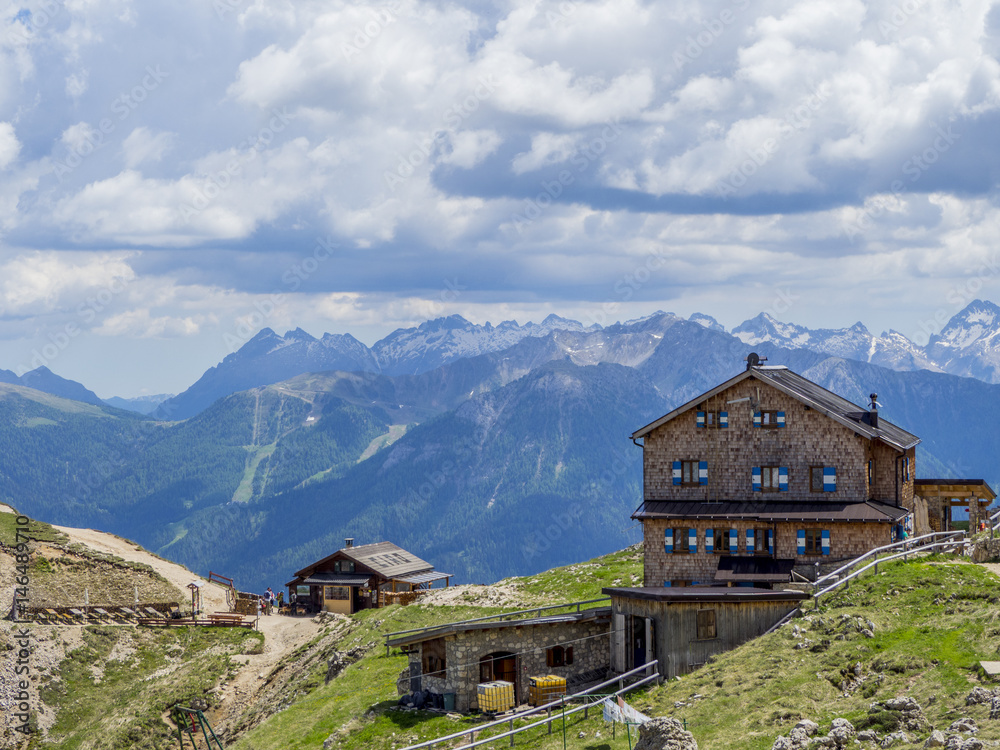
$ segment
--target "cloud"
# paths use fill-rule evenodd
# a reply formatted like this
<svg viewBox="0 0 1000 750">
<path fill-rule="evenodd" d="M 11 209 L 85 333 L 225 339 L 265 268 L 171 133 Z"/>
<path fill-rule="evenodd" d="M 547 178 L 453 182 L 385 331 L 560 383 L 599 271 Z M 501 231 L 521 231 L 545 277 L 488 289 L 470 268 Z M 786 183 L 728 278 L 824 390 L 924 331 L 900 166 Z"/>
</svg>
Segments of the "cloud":
<svg viewBox="0 0 1000 750">
<path fill-rule="evenodd" d="M 129 253 L 110 253 L 66 255 L 49 252 L 33 252 L 17 255 L 0 265 L 0 316 L 22 316 L 47 313 L 72 307 L 85 301 L 88 294 L 95 294 L 103 290 L 125 288 L 136 276 L 128 262 Z"/>
<path fill-rule="evenodd" d="M 107 317 L 94 332 L 99 335 L 108 336 L 123 336 L 135 338 L 164 338 L 196 335 L 199 331 L 200 323 L 198 319 L 191 317 L 153 316 L 148 308 L 139 308 Z"/>
<path fill-rule="evenodd" d="M 154 135 L 149 128 L 142 126 L 134 129 L 122 143 L 122 149 L 127 168 L 132 169 L 148 161 L 158 162 L 162 159 L 166 152 L 172 146 L 175 139 L 175 133 L 162 132 Z"/>
<path fill-rule="evenodd" d="M 532 138 L 531 151 L 517 155 L 512 162 L 512 169 L 516 175 L 539 169 L 541 167 L 561 163 L 570 157 L 576 149 L 579 138 L 572 134 L 558 134 L 545 132 L 535 134 Z"/>
<path fill-rule="evenodd" d="M 8 122 L 0 122 L 0 169 L 7 169 L 18 156 L 21 149 L 21 145 L 17 138 L 13 125 Z"/>
</svg>

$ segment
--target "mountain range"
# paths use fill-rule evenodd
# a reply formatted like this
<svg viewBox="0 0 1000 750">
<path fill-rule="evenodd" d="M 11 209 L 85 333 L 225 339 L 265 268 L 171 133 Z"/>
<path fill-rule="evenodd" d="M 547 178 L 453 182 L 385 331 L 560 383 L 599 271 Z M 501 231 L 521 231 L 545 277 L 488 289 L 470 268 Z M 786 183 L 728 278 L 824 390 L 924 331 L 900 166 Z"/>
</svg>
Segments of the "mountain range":
<svg viewBox="0 0 1000 750">
<path fill-rule="evenodd" d="M 600 328 L 551 316 L 540 324 L 474 325 L 455 315 L 396 332 L 369 349 L 347 334 L 316 339 L 298 329 L 281 336 L 264 329 L 180 395 L 162 404 L 156 418 L 114 408 L 45 370 L 33 382 L 90 397 L 52 395 L 0 372 L 0 499 L 49 522 L 111 530 L 203 572 L 218 571 L 253 589 L 283 584 L 291 572 L 337 548 L 348 535 L 360 543 L 390 539 L 464 581 L 490 581 L 602 554 L 638 540 L 628 516 L 641 500 L 641 452 L 626 439 L 630 432 L 742 370 L 751 349 L 860 404 L 877 391 L 885 417 L 920 436 L 917 476 L 981 477 L 996 485 L 1000 386 L 992 382 L 998 308 L 978 301 L 956 316 L 922 347 L 893 332 L 875 338 L 860 324 L 843 330 L 809 330 L 761 315 L 729 332 L 706 314 L 685 319 L 667 312 Z"/>
</svg>

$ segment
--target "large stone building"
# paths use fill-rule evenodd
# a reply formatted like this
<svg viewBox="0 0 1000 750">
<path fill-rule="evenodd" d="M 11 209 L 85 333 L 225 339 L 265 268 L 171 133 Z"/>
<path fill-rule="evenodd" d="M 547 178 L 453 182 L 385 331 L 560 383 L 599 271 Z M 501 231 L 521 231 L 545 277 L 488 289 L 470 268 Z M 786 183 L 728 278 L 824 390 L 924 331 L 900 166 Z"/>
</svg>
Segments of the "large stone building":
<svg viewBox="0 0 1000 750">
<path fill-rule="evenodd" d="M 745 371 L 633 433 L 632 438 L 643 446 L 644 499 L 633 517 L 643 522 L 645 546 L 645 581 L 647 586 L 679 586 L 721 584 L 769 587 L 791 581 L 794 574 L 813 578 L 819 565 L 854 558 L 870 549 L 896 540 L 908 526 L 914 497 L 915 448 L 920 438 L 879 417 L 876 403 L 866 410 L 781 366 L 761 366 L 753 356 Z"/>
<path fill-rule="evenodd" d="M 657 659 L 659 672 L 666 677 L 686 673 L 714 655 L 764 633 L 808 597 L 792 584 L 815 579 L 819 572 L 899 539 L 906 532 L 948 527 L 952 506 L 967 502 L 973 525 L 995 495 L 983 480 L 915 480 L 917 437 L 880 417 L 875 393 L 867 410 L 781 366 L 762 366 L 756 354 L 749 355 L 746 370 L 635 432 L 631 438 L 643 448 L 644 498 L 634 517 L 644 525 L 644 588 L 605 588 L 612 601 L 611 666 L 618 673 Z"/>
</svg>

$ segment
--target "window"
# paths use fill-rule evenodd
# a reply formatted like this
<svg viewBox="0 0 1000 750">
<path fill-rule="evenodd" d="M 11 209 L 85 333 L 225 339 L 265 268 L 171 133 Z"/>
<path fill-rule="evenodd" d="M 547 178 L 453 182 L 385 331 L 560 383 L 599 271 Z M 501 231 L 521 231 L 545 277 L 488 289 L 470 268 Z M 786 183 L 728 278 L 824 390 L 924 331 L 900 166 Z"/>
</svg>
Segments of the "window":
<svg viewBox="0 0 1000 750">
<path fill-rule="evenodd" d="M 824 492 L 823 466 L 811 466 L 809 470 L 810 472 L 810 492 Z"/>
<path fill-rule="evenodd" d="M 691 552 L 690 541 L 689 530 L 685 528 L 678 528 L 673 530 L 674 544 L 674 552 Z"/>
<path fill-rule="evenodd" d="M 810 555 L 817 555 L 822 554 L 822 531 L 815 529 L 807 529 L 805 536 L 805 554 Z"/>
<path fill-rule="evenodd" d="M 730 541 L 729 538 L 729 529 L 716 528 L 711 530 L 713 537 L 713 552 L 716 554 L 726 554 L 729 550 Z"/>
<path fill-rule="evenodd" d="M 699 483 L 698 476 L 698 461 L 682 461 L 682 485 L 687 486 L 697 485 Z"/>
<path fill-rule="evenodd" d="M 872 458 L 868 463 L 867 477 L 869 489 L 870 492 L 874 490 L 875 476 L 875 462 Z"/>
<path fill-rule="evenodd" d="M 325 598 L 328 600 L 350 600 L 350 587 L 331 586 L 327 586 L 325 592 Z"/>
<path fill-rule="evenodd" d="M 757 528 L 753 530 L 753 538 L 754 542 L 753 549 L 748 549 L 748 551 L 756 554 L 767 554 L 769 551 L 767 542 L 769 530 L 765 528 Z"/>
<path fill-rule="evenodd" d="M 696 425 L 700 428 L 724 428 L 728 427 L 728 412 L 722 411 L 696 411 Z"/>
<path fill-rule="evenodd" d="M 672 464 L 672 484 L 675 486 L 686 486 L 690 487 L 708 484 L 708 465 L 707 461 L 675 460 Z"/>
<path fill-rule="evenodd" d="M 310 596 L 310 586 L 306 585 L 298 585 L 295 592 L 297 596 L 303 596 L 307 597 Z"/>
<path fill-rule="evenodd" d="M 776 428 L 785 426 L 785 412 L 773 410 L 764 410 L 754 414 L 754 425 L 763 428 Z"/>
<path fill-rule="evenodd" d="M 573 664 L 573 647 L 565 648 L 561 646 L 555 646 L 546 650 L 546 663 L 548 667 L 557 667 Z"/>
<path fill-rule="evenodd" d="M 716 626 L 716 611 L 713 609 L 697 610 L 697 640 L 704 640 L 713 639 L 717 637 Z"/>
<path fill-rule="evenodd" d="M 355 564 L 353 561 L 345 560 L 334 562 L 334 572 L 349 573 L 355 573 Z"/>
<path fill-rule="evenodd" d="M 761 469 L 761 491 L 767 492 L 772 491 L 778 491 L 780 487 L 779 480 L 779 467 L 775 466 L 763 466 Z"/>
<path fill-rule="evenodd" d="M 440 638 L 424 642 L 421 647 L 421 666 L 423 675 L 444 678 L 446 677 L 446 647 L 444 639 Z"/>
</svg>

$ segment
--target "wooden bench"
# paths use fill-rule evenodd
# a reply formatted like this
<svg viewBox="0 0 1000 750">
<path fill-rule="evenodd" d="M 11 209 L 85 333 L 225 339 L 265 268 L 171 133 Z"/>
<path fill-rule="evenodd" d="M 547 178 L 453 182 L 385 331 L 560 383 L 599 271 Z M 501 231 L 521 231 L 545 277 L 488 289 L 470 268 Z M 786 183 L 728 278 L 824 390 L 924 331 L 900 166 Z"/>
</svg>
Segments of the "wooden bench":
<svg viewBox="0 0 1000 750">
<path fill-rule="evenodd" d="M 212 625 L 225 626 L 240 626 L 244 624 L 244 615 L 237 613 L 211 613 L 207 615 L 209 621 Z"/>
</svg>

